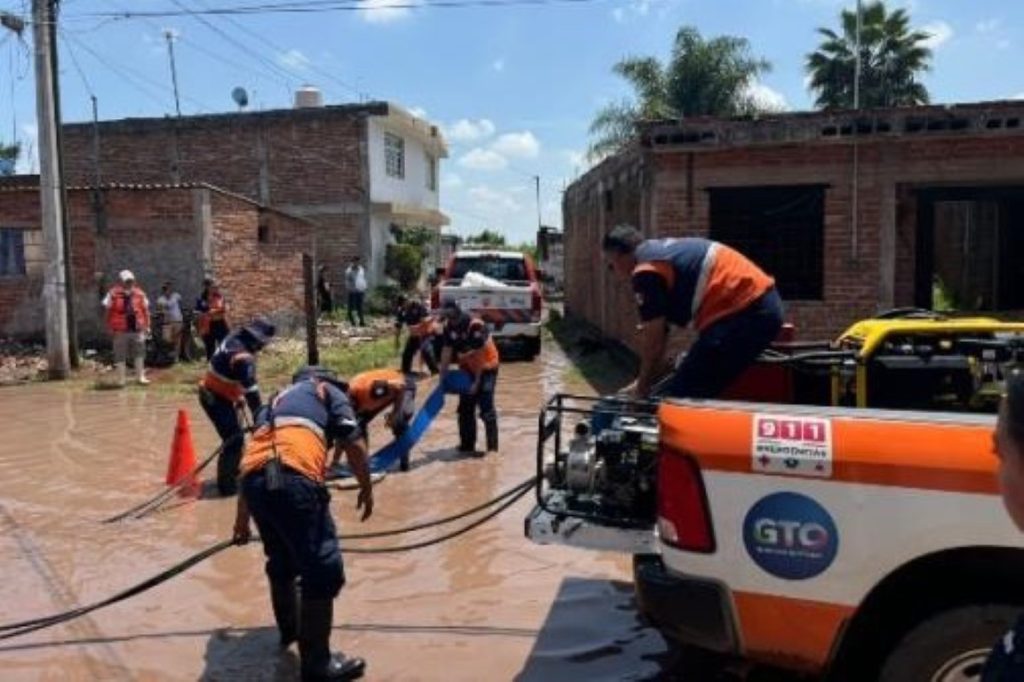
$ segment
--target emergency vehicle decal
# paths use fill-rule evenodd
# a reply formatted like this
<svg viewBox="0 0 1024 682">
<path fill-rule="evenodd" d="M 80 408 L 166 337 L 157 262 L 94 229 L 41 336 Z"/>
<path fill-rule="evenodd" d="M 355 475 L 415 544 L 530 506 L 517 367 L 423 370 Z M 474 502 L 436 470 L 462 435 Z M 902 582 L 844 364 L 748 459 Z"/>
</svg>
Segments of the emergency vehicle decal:
<svg viewBox="0 0 1024 682">
<path fill-rule="evenodd" d="M 832 477 L 833 450 L 831 420 L 822 418 L 805 416 L 791 416 L 776 414 L 756 414 L 753 421 L 752 470 L 759 473 L 820 477 L 827 478 Z"/>
<path fill-rule="evenodd" d="M 808 496 L 792 492 L 779 492 L 767 496 L 757 501 L 747 514 L 743 524 L 743 539 L 748 555 L 765 572 L 786 580 L 805 580 L 821 574 L 832 564 L 838 551 L 839 540 L 838 531 L 832 518 L 825 508 Z"/>
</svg>

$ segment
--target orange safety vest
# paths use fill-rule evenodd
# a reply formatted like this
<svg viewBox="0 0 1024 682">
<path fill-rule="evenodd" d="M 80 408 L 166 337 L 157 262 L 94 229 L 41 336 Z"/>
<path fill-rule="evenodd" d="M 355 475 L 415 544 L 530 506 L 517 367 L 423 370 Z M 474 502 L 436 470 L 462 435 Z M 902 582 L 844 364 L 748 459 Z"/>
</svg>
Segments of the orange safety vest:
<svg viewBox="0 0 1024 682">
<path fill-rule="evenodd" d="M 199 385 L 229 402 L 236 403 L 242 400 L 245 394 L 245 389 L 239 381 L 225 376 L 216 370 L 211 363 Z M 233 367 L 237 362 L 253 358 L 252 354 L 244 352 L 237 352 L 229 360 L 229 367 Z"/>
<path fill-rule="evenodd" d="M 405 388 L 405 381 L 404 376 L 399 370 L 385 369 L 367 371 L 359 374 L 352 378 L 349 384 L 348 394 L 357 414 L 362 416 L 375 414 L 396 400 L 401 395 Z"/>
<path fill-rule="evenodd" d="M 409 331 L 410 335 L 421 339 L 435 334 L 438 330 L 439 324 L 431 317 L 426 317 L 420 322 L 409 326 Z"/>
<path fill-rule="evenodd" d="M 271 423 L 257 429 L 247 444 L 239 469 L 240 478 L 256 470 L 263 468 L 271 457 L 278 456 L 282 464 L 319 483 L 324 482 L 328 450 L 326 436 L 319 424 L 309 419 L 296 416 L 283 416 L 274 418 Z M 317 381 L 316 394 L 321 403 L 327 403 L 326 386 Z M 274 409 L 282 394 L 278 394 L 272 401 L 270 409 Z"/>
<path fill-rule="evenodd" d="M 149 328 L 149 317 L 147 301 L 145 294 L 140 288 L 134 287 L 130 290 L 125 289 L 121 284 L 117 284 L 109 290 L 110 304 L 106 314 L 106 322 L 111 332 L 116 333 L 128 331 L 127 310 L 126 301 L 130 300 L 130 304 L 136 319 L 136 331 L 142 332 Z"/>
<path fill-rule="evenodd" d="M 458 357 L 458 364 L 460 368 L 474 375 L 484 371 L 497 369 L 500 363 L 500 359 L 497 347 L 493 339 L 489 335 L 481 348 L 460 353 Z M 484 322 L 478 319 L 474 319 L 469 323 L 470 330 L 476 325 L 484 325 Z"/>
<path fill-rule="evenodd" d="M 211 294 L 208 299 L 209 310 L 199 314 L 197 321 L 197 331 L 200 336 L 205 336 L 209 334 L 210 326 L 213 321 L 226 321 L 226 300 L 222 294 Z"/>
</svg>

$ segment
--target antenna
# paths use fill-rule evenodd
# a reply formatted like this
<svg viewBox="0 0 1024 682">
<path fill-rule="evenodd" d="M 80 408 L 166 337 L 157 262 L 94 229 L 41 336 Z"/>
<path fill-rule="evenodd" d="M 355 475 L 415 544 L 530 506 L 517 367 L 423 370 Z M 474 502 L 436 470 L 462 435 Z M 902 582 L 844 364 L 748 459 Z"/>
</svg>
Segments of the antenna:
<svg viewBox="0 0 1024 682">
<path fill-rule="evenodd" d="M 232 100 L 238 105 L 240 111 L 245 109 L 249 103 L 249 96 L 245 88 L 240 86 L 234 88 L 231 93 Z"/>
</svg>

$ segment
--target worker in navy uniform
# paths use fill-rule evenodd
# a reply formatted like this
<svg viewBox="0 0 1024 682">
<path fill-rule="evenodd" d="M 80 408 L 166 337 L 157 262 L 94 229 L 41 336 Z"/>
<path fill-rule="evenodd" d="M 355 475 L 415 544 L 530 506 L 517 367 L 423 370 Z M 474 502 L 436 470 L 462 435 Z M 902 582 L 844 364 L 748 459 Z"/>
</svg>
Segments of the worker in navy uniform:
<svg viewBox="0 0 1024 682">
<path fill-rule="evenodd" d="M 408 327 L 408 336 L 402 352 L 401 367 L 404 374 L 411 374 L 414 357 L 419 353 L 432 375 L 437 374 L 438 370 L 433 341 L 439 326 L 422 301 L 414 297 L 406 297 L 404 295 L 399 297 L 396 307 L 395 334 L 395 346 L 398 347 L 402 328 Z"/>
<path fill-rule="evenodd" d="M 619 278 L 631 281 L 641 320 L 639 345 L 640 367 L 638 379 L 623 391 L 635 398 L 647 398 L 665 359 L 669 325 L 684 327 L 692 323 L 699 335 L 675 370 L 664 392 L 671 396 L 708 398 L 719 396 L 775 340 L 783 324 L 782 303 L 772 278 L 739 252 L 721 243 L 699 238 L 645 240 L 637 229 L 628 225 L 615 226 L 604 238 L 602 248 L 609 267 Z"/>
<path fill-rule="evenodd" d="M 292 384 L 271 398 L 258 413 L 255 432 L 249 442 L 241 464 L 241 486 L 234 529 L 234 540 L 242 545 L 250 539 L 249 516 L 255 521 L 264 549 L 272 605 L 283 649 L 298 641 L 303 681 L 350 680 L 363 676 L 365 661 L 329 651 L 333 619 L 333 602 L 346 581 L 335 525 L 330 512 L 330 495 L 323 482 L 330 452 L 332 467 L 344 452 L 359 487 L 356 508 L 361 509 L 363 522 L 372 515 L 374 503 L 365 441 L 343 383 L 331 371 L 321 367 L 304 367 L 294 374 Z"/>
<path fill-rule="evenodd" d="M 1007 377 L 1006 394 L 1002 400 L 994 438 L 995 449 L 999 462 L 998 476 L 1000 489 L 1006 510 L 1017 527 L 1024 532 L 1024 372 L 1016 369 Z M 981 682 L 1018 682 L 1024 680 L 1024 616 L 1013 628 L 995 643 L 981 677 Z"/>
<path fill-rule="evenodd" d="M 242 428 L 238 411 L 246 403 L 254 417 L 262 402 L 256 376 L 256 354 L 265 347 L 275 333 L 275 326 L 263 318 L 257 318 L 247 325 L 228 335 L 218 347 L 211 358 L 207 371 L 200 383 L 199 396 L 201 405 L 216 429 L 223 442 L 217 465 L 217 486 L 221 495 L 227 496 L 235 494 L 237 487 L 236 479 L 243 445 L 242 438 Z"/>
<path fill-rule="evenodd" d="M 468 392 L 461 394 L 458 407 L 458 418 L 460 441 L 459 448 L 461 452 L 475 452 L 477 433 L 476 413 L 479 409 L 480 419 L 484 422 L 487 454 L 497 453 L 498 447 L 498 418 L 495 406 L 495 390 L 500 362 L 498 350 L 485 323 L 479 317 L 463 312 L 455 301 L 447 301 L 442 308 L 444 322 L 440 365 L 442 383 L 453 360 L 471 377 L 472 383 Z"/>
</svg>

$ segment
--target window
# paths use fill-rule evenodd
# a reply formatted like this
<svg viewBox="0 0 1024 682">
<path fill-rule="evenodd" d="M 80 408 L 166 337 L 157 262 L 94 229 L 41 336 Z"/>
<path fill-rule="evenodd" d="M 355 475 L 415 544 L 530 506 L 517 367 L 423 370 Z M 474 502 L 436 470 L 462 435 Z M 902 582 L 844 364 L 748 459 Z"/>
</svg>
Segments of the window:
<svg viewBox="0 0 1024 682">
<path fill-rule="evenodd" d="M 781 296 L 789 300 L 822 300 L 824 285 L 824 207 L 825 187 L 821 185 L 787 186 L 710 189 L 711 213 L 710 237 L 737 249 L 774 277 Z"/>
<path fill-rule="evenodd" d="M 431 191 L 437 191 L 437 165 L 435 157 L 430 154 L 426 154 L 426 188 Z"/>
<path fill-rule="evenodd" d="M 528 281 L 528 277 L 525 262 L 522 257 L 469 256 L 457 258 L 454 262 L 451 275 L 452 279 L 460 279 L 471 271 L 503 282 L 518 281 Z"/>
<path fill-rule="evenodd" d="M 386 172 L 388 176 L 401 179 L 405 177 L 405 167 L 404 140 L 399 136 L 389 133 L 385 133 L 385 158 Z"/>
<path fill-rule="evenodd" d="M 7 228 L 0 228 L 0 276 L 26 276 L 25 247 L 24 230 Z"/>
<path fill-rule="evenodd" d="M 258 216 L 257 233 L 257 239 L 258 243 L 270 243 L 270 227 L 269 220 L 264 211 L 260 211 Z"/>
</svg>

